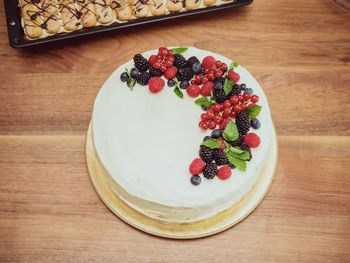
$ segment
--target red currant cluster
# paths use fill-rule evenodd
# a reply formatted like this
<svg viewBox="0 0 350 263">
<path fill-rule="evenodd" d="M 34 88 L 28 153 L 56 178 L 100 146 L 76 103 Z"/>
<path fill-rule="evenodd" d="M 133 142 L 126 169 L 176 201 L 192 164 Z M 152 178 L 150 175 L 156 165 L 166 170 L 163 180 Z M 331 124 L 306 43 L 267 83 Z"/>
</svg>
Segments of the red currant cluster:
<svg viewBox="0 0 350 263">
<path fill-rule="evenodd" d="M 191 80 L 191 84 L 197 84 L 195 85 L 205 84 L 209 82 L 212 82 L 215 78 L 219 78 L 223 76 L 224 73 L 227 69 L 227 65 L 219 60 L 215 60 L 215 58 L 211 56 L 208 56 L 203 59 L 202 65 L 204 73 L 204 74 L 200 75 L 196 75 L 192 81 Z"/>
<path fill-rule="evenodd" d="M 230 119 L 235 119 L 236 115 L 240 112 L 254 105 L 259 101 L 259 97 L 256 95 L 251 95 L 247 93 L 243 93 L 243 95 L 234 95 L 230 97 L 230 99 L 225 101 L 221 104 L 217 103 L 213 105 L 204 113 L 200 115 L 201 120 L 199 123 L 199 127 L 203 130 L 211 129 L 211 130 L 215 129 L 218 125 L 220 129 L 224 129 Z"/>
<path fill-rule="evenodd" d="M 167 68 L 169 68 L 173 66 L 174 59 L 173 52 L 165 47 L 160 47 L 158 50 L 158 54 L 156 55 L 151 55 L 149 59 L 149 61 L 150 65 L 157 69 L 162 70 L 160 71 L 165 72 Z"/>
</svg>

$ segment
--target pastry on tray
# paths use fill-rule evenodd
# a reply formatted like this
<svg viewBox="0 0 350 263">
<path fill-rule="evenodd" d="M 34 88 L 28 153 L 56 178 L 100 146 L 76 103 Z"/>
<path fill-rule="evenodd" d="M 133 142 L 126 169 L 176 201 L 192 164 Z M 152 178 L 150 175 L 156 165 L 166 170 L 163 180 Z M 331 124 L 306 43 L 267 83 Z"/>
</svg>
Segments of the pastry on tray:
<svg viewBox="0 0 350 263">
<path fill-rule="evenodd" d="M 170 49 L 163 47 L 156 50 L 134 55 L 133 59 L 120 66 L 105 83 L 97 96 L 94 104 L 91 124 L 93 145 L 98 159 L 105 171 L 109 186 L 117 196 L 132 208 L 146 216 L 166 223 L 190 223 L 213 217 L 235 205 L 251 193 L 257 185 L 267 164 L 274 138 L 273 126 L 267 99 L 262 89 L 246 69 L 226 57 L 207 51 L 191 47 Z"/>
<path fill-rule="evenodd" d="M 235 0 L 135 0 L 18 0 L 21 17 L 21 22 L 26 39 L 34 39 L 43 38 L 60 33 L 69 33 L 84 28 L 92 28 L 96 26 L 104 26 L 126 22 L 147 17 L 168 15 L 175 12 L 183 12 L 207 7 L 215 5 L 220 5 L 234 2 Z"/>
</svg>

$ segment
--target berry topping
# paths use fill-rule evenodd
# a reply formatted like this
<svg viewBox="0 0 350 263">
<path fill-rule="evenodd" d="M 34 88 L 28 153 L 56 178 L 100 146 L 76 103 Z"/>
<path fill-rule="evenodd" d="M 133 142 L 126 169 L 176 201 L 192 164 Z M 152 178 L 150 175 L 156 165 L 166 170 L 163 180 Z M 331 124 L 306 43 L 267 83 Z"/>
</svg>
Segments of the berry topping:
<svg viewBox="0 0 350 263">
<path fill-rule="evenodd" d="M 157 76 L 158 77 L 162 76 L 163 74 L 163 72 L 159 69 L 157 69 L 152 66 L 150 66 L 149 71 L 150 75 L 153 77 Z"/>
<path fill-rule="evenodd" d="M 252 127 L 255 129 L 258 129 L 261 125 L 259 120 L 255 118 L 253 118 L 250 122 Z"/>
<path fill-rule="evenodd" d="M 200 94 L 205 97 L 211 96 L 213 91 L 213 86 L 212 82 L 208 82 L 202 86 L 201 89 Z"/>
<path fill-rule="evenodd" d="M 180 68 L 177 73 L 177 75 L 176 75 L 178 80 L 180 81 L 187 80 L 185 81 L 190 81 L 193 77 L 194 75 L 192 69 L 188 67 L 184 67 L 186 68 Z"/>
<path fill-rule="evenodd" d="M 185 58 L 181 55 L 179 54 L 175 54 L 174 57 L 173 65 L 177 67 L 179 69 L 183 68 L 187 66 L 187 62 Z"/>
<path fill-rule="evenodd" d="M 211 133 L 211 137 L 216 139 L 221 137 L 223 133 L 223 131 L 219 129 L 214 129 Z"/>
<path fill-rule="evenodd" d="M 208 179 L 213 179 L 217 173 L 217 165 L 214 163 L 208 163 L 205 168 L 203 172 L 204 177 Z"/>
<path fill-rule="evenodd" d="M 202 67 L 205 69 L 209 69 L 213 67 L 214 65 L 215 67 L 215 62 L 216 62 L 215 58 L 212 56 L 208 56 L 204 58 L 202 62 Z"/>
<path fill-rule="evenodd" d="M 225 152 L 221 149 L 216 149 L 214 150 L 213 151 L 213 156 L 216 164 L 219 166 L 227 164 L 227 158 Z"/>
<path fill-rule="evenodd" d="M 250 99 L 253 104 L 254 102 L 254 104 L 258 102 L 259 101 L 259 97 L 256 95 L 252 95 Z"/>
<path fill-rule="evenodd" d="M 128 72 L 124 72 L 120 75 L 120 79 L 122 82 L 126 82 L 129 78 L 128 74 L 126 73 Z"/>
<path fill-rule="evenodd" d="M 189 86 L 189 82 L 187 81 L 181 81 L 179 85 L 179 86 L 181 89 L 185 89 Z"/>
<path fill-rule="evenodd" d="M 164 88 L 165 82 L 162 78 L 158 77 L 153 77 L 148 80 L 149 90 L 153 93 L 157 93 L 161 91 Z"/>
<path fill-rule="evenodd" d="M 196 63 L 200 63 L 200 62 L 197 57 L 193 56 L 191 57 L 187 60 L 188 66 L 191 66 L 195 64 Z"/>
<path fill-rule="evenodd" d="M 175 77 L 178 71 L 176 67 L 174 66 L 170 66 L 172 67 L 167 68 L 165 72 L 164 73 L 165 78 L 170 79 L 176 78 Z"/>
<path fill-rule="evenodd" d="M 139 84 L 143 86 L 147 85 L 149 80 L 151 77 L 149 73 L 147 72 L 143 72 L 141 73 L 140 73 L 139 77 L 136 79 Z"/>
<path fill-rule="evenodd" d="M 247 134 L 250 128 L 250 125 L 249 120 L 246 113 L 244 112 L 238 112 L 236 116 L 236 123 L 239 133 L 243 135 Z"/>
<path fill-rule="evenodd" d="M 152 55 L 148 58 L 150 59 L 148 60 L 150 65 L 154 65 L 155 62 L 156 64 L 157 60 L 157 55 Z"/>
<path fill-rule="evenodd" d="M 247 146 L 251 148 L 255 148 L 259 146 L 261 141 L 259 136 L 257 134 L 253 133 L 249 133 L 244 136 L 244 144 L 248 145 Z"/>
<path fill-rule="evenodd" d="M 189 96 L 194 98 L 199 96 L 199 95 L 201 91 L 199 87 L 197 86 L 199 85 L 190 85 L 186 90 Z"/>
<path fill-rule="evenodd" d="M 221 167 L 220 167 L 217 172 L 217 176 L 222 180 L 226 180 L 227 179 L 232 175 L 232 171 L 230 167 L 226 165 Z"/>
<path fill-rule="evenodd" d="M 200 148 L 199 155 L 200 157 L 204 162 L 209 163 L 213 161 L 213 150 L 210 149 L 210 148 L 203 145 L 201 145 Z"/>
<path fill-rule="evenodd" d="M 203 172 L 204 168 L 205 168 L 206 164 L 201 158 L 197 158 L 193 160 L 189 167 L 189 170 L 192 175 L 197 175 Z"/>
<path fill-rule="evenodd" d="M 215 89 L 213 93 L 214 99 L 217 103 L 223 103 L 226 99 L 226 95 L 223 89 L 218 89 L 220 90 Z"/>
<path fill-rule="evenodd" d="M 146 72 L 149 68 L 149 62 L 140 54 L 136 54 L 133 59 L 134 61 L 135 67 L 141 72 Z"/>
<path fill-rule="evenodd" d="M 130 70 L 130 74 L 131 78 L 137 79 L 140 74 L 139 70 L 137 68 L 133 68 Z"/>
<path fill-rule="evenodd" d="M 190 180 L 193 185 L 199 185 L 201 182 L 201 177 L 197 175 L 191 176 L 191 179 Z"/>
<path fill-rule="evenodd" d="M 169 87 L 173 87 L 176 83 L 175 80 L 171 79 L 170 78 L 167 82 L 167 84 Z"/>
<path fill-rule="evenodd" d="M 191 68 L 195 75 L 196 74 L 200 74 L 202 71 L 202 67 L 200 63 L 201 62 L 198 62 L 194 63 L 191 67 Z"/>
<path fill-rule="evenodd" d="M 237 83 L 240 79 L 240 75 L 232 70 L 231 69 L 228 73 L 227 77 L 235 83 Z"/>
</svg>

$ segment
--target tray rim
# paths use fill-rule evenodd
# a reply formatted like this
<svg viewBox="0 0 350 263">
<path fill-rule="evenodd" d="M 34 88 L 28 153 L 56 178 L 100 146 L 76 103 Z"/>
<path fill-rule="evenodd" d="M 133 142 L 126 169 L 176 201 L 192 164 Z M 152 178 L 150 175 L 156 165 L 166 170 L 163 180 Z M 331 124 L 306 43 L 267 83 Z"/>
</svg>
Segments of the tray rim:
<svg viewBox="0 0 350 263">
<path fill-rule="evenodd" d="M 174 13 L 161 16 L 154 16 L 136 19 L 125 23 L 113 24 L 106 26 L 97 26 L 93 28 L 86 29 L 82 29 L 69 33 L 62 33 L 44 38 L 33 40 L 25 40 L 23 29 L 21 25 L 21 18 L 18 7 L 17 0 L 4 0 L 9 43 L 12 48 L 22 48 L 40 45 L 59 41 L 61 40 L 77 38 L 78 37 L 92 35 L 104 32 L 115 31 L 126 28 L 132 28 L 136 26 L 174 19 L 181 17 L 183 17 L 221 10 L 245 6 L 251 4 L 254 0 L 235 0 L 237 1 L 218 6 L 214 6 Z"/>
</svg>

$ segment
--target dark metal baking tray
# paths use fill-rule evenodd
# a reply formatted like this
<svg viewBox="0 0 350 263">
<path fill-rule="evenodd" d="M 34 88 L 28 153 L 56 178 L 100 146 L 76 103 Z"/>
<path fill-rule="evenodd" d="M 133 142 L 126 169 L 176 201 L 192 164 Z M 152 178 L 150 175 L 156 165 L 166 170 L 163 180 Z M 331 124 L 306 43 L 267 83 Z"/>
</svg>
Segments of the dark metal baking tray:
<svg viewBox="0 0 350 263">
<path fill-rule="evenodd" d="M 231 8 L 236 8 L 250 4 L 254 0 L 237 0 L 234 2 L 225 4 L 218 6 L 207 7 L 189 11 L 179 12 L 161 16 L 155 16 L 140 18 L 124 23 L 116 23 L 106 26 L 97 26 L 93 28 L 82 29 L 69 33 L 60 33 L 44 38 L 32 40 L 29 40 L 24 37 L 24 33 L 21 24 L 21 20 L 20 11 L 16 0 L 4 0 L 9 40 L 11 46 L 15 48 L 21 48 L 67 39 L 75 38 L 81 36 L 96 34 L 96 33 L 109 31 L 132 27 L 140 25 L 162 21 L 197 14 L 216 11 Z"/>
</svg>

